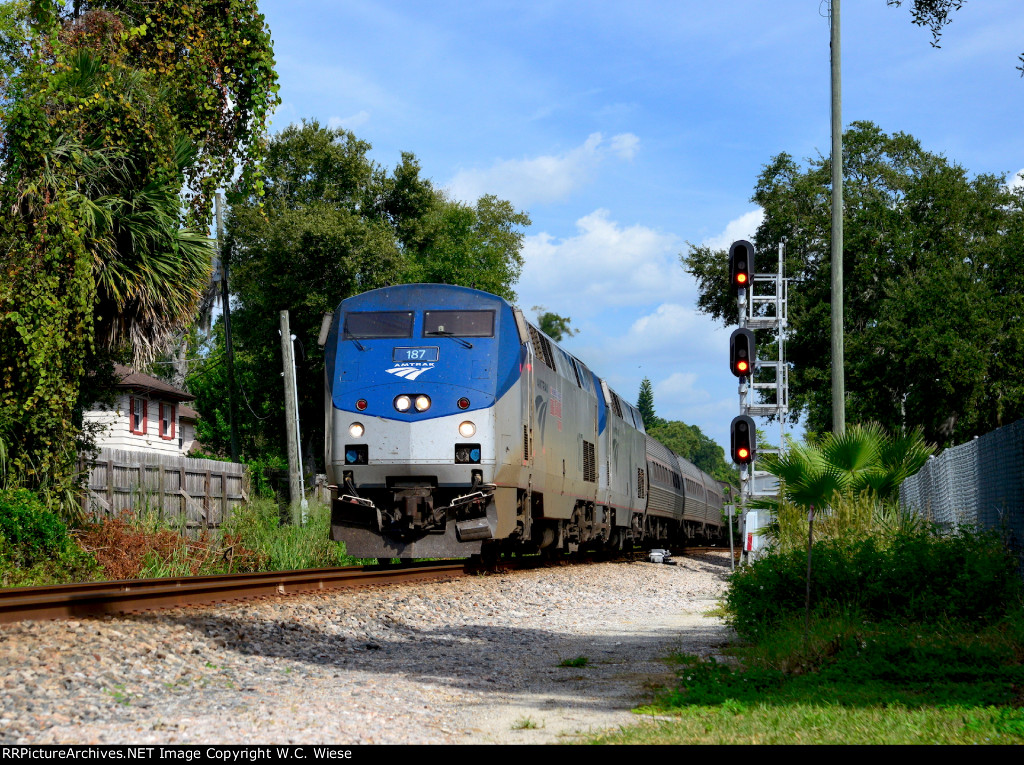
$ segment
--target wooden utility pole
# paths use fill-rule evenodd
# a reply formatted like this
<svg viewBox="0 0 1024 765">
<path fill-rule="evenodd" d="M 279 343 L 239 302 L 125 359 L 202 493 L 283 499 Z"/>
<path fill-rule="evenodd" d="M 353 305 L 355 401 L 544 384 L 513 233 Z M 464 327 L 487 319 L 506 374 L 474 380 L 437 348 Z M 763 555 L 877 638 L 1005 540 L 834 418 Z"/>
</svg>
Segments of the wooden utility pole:
<svg viewBox="0 0 1024 765">
<path fill-rule="evenodd" d="M 231 456 L 234 463 L 239 462 L 237 415 L 234 389 L 235 385 L 234 380 L 233 348 L 230 311 L 228 282 L 229 268 L 229 252 L 224 246 L 223 208 L 224 202 L 223 195 L 218 193 L 216 197 L 216 212 L 217 242 L 222 271 L 221 276 L 222 303 L 224 320 L 226 364 L 228 381 L 229 419 Z"/>
<path fill-rule="evenodd" d="M 832 143 L 831 163 L 832 177 L 832 221 L 831 232 L 832 246 L 831 269 L 831 327 L 833 432 L 839 435 L 845 431 L 844 323 L 843 308 L 843 168 L 841 90 L 840 5 L 840 0 L 831 0 L 831 121 Z"/>
<path fill-rule="evenodd" d="M 280 328 L 283 363 L 284 390 L 289 479 L 290 506 L 293 522 L 298 522 L 297 514 L 301 498 L 299 456 L 298 450 L 296 396 L 295 381 L 293 374 L 293 354 L 288 311 L 283 309 L 280 313 Z"/>
</svg>

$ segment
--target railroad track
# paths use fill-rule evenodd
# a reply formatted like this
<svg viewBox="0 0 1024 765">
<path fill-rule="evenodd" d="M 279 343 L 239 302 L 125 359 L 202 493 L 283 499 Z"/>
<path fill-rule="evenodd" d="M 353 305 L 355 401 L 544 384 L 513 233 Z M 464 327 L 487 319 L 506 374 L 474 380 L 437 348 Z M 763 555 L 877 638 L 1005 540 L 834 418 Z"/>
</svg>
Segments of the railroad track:
<svg viewBox="0 0 1024 765">
<path fill-rule="evenodd" d="M 455 578 L 491 570 L 505 571 L 592 560 L 590 555 L 581 558 L 544 561 L 539 555 L 500 560 L 496 567 L 485 568 L 477 559 L 392 565 L 365 566 L 208 576 L 110 581 L 22 588 L 0 589 L 0 624 L 32 619 L 39 620 L 78 618 L 137 612 L 349 588 Z M 684 550 L 683 555 L 719 549 L 695 547 Z M 647 553 L 638 551 L 627 555 L 637 560 L 645 560 Z"/>
<path fill-rule="evenodd" d="M 249 574 L 112 581 L 0 590 L 0 624 L 32 619 L 42 620 L 86 617 L 277 596 L 392 583 L 444 579 L 475 573 L 480 566 L 464 561 L 416 564 L 401 567 L 387 566 L 362 566 Z"/>
</svg>

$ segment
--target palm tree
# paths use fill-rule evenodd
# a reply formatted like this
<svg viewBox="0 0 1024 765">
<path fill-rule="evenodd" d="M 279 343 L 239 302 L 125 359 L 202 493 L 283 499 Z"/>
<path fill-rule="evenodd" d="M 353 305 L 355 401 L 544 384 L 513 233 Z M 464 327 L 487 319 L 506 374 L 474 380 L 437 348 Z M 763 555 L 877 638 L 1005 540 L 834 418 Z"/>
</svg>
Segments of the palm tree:
<svg viewBox="0 0 1024 765">
<path fill-rule="evenodd" d="M 195 161 L 195 150 L 186 138 L 177 138 L 169 167 L 157 169 L 140 165 L 139 160 L 118 149 L 67 134 L 59 135 L 39 160 L 40 173 L 19 183 L 18 196 L 21 210 L 30 217 L 57 195 L 63 195 L 77 213 L 88 235 L 85 240 L 92 259 L 95 282 L 94 336 L 98 348 L 114 352 L 129 347 L 134 367 L 146 364 L 178 333 L 195 320 L 202 293 L 209 281 L 213 250 L 213 240 L 197 231 L 181 225 L 182 211 L 179 194 L 185 169 Z M 70 94 L 95 92 L 97 79 L 105 75 L 98 57 L 88 49 L 73 52 L 62 84 Z M 130 98 L 152 98 L 137 71 L 122 73 L 120 84 Z"/>
<path fill-rule="evenodd" d="M 792 445 L 785 454 L 769 455 L 760 466 L 780 479 L 780 497 L 757 500 L 752 506 L 772 510 L 775 519 L 768 532 L 784 547 L 795 546 L 807 536 L 807 513 L 811 510 L 823 514 L 829 525 L 821 529 L 827 534 L 838 533 L 855 526 L 866 530 L 877 524 L 891 523 L 900 484 L 920 469 L 936 447 L 926 443 L 921 428 L 893 436 L 876 423 L 849 426 L 842 434 L 827 433 L 817 441 Z"/>
<path fill-rule="evenodd" d="M 200 301 L 210 278 L 213 244 L 210 238 L 192 229 L 180 227 L 179 183 L 159 177 L 139 187 L 126 186 L 97 200 L 95 204 L 103 210 L 101 234 L 95 249 L 96 301 L 96 342 L 102 347 L 114 349 L 126 343 L 130 346 L 136 367 L 152 359 L 180 331 L 195 321 Z M 179 171 L 191 162 L 192 152 L 187 143 L 180 141 L 175 158 Z"/>
<path fill-rule="evenodd" d="M 794 445 L 784 454 L 768 456 L 762 464 L 763 469 L 779 478 L 784 486 L 784 498 L 800 506 L 823 508 L 837 491 L 858 494 L 870 491 L 882 502 L 888 502 L 897 496 L 899 487 L 903 480 L 917 472 L 937 447 L 925 443 L 921 428 L 894 436 L 888 434 L 876 422 L 863 425 L 851 425 L 842 434 L 827 433 L 817 442 Z"/>
</svg>

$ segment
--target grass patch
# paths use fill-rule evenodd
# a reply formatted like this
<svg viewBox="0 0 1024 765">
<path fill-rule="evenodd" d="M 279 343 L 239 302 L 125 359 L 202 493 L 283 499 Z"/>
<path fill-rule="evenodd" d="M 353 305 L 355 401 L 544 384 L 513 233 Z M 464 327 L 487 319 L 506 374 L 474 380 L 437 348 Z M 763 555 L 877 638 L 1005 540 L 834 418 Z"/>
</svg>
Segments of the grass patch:
<svg viewBox="0 0 1024 765">
<path fill-rule="evenodd" d="M 688 743 L 939 744 L 1024 744 L 1024 643 L 1021 638 L 1024 615 L 1018 613 L 977 633 L 951 623 L 938 627 L 896 623 L 871 624 L 848 618 L 818 620 L 806 645 L 801 624 L 790 624 L 760 643 L 734 648 L 735 665 L 686 655 L 669 657 L 677 666 L 677 682 L 636 713 L 676 718 L 641 725 L 591 739 L 591 743 Z"/>
<path fill-rule="evenodd" d="M 309 506 L 306 525 L 302 526 L 282 524 L 277 503 L 268 499 L 255 499 L 246 506 L 235 510 L 224 529 L 225 534 L 235 537 L 243 547 L 257 551 L 266 557 L 262 570 L 271 571 L 356 565 L 364 561 L 346 555 L 344 544 L 330 540 L 330 509 L 326 505 L 314 503 Z"/>
<path fill-rule="evenodd" d="M 869 744 L 883 745 L 916 744 L 1018 744 L 1024 741 L 1024 735 L 1018 732 L 1021 721 L 1019 711 L 1009 711 L 999 708 L 930 708 L 906 709 L 896 706 L 860 708 L 797 703 L 783 707 L 758 704 L 740 708 L 694 706 L 680 712 L 677 720 L 651 722 L 592 738 L 587 743 L 600 744 Z"/>
<path fill-rule="evenodd" d="M 517 730 L 538 729 L 544 727 L 543 723 L 538 723 L 530 718 L 528 717 L 523 717 L 516 721 L 512 726 L 512 730 Z"/>
<path fill-rule="evenodd" d="M 243 545 L 233 534 L 216 534 L 205 531 L 196 538 L 186 537 L 184 528 L 173 526 L 154 513 L 125 513 L 117 517 L 107 519 L 86 529 L 81 536 L 83 544 L 96 555 L 103 569 L 102 577 L 107 579 L 166 578 L 263 570 L 267 557 Z"/>
<path fill-rule="evenodd" d="M 575 658 L 562 660 L 558 666 L 565 667 L 581 668 L 588 665 L 589 661 L 588 657 L 584 656 L 580 656 Z"/>
<path fill-rule="evenodd" d="M 67 583 L 109 579 L 163 578 L 334 567 L 365 563 L 346 554 L 343 544 L 330 540 L 330 509 L 318 503 L 310 505 L 305 526 L 281 524 L 278 506 L 272 499 L 256 499 L 237 509 L 221 529 L 188 536 L 183 525 L 164 520 L 157 512 L 125 513 L 72 533 L 57 515 L 49 511 L 35 493 L 20 489 L 0 491 L 0 586 L 11 587 Z"/>
</svg>

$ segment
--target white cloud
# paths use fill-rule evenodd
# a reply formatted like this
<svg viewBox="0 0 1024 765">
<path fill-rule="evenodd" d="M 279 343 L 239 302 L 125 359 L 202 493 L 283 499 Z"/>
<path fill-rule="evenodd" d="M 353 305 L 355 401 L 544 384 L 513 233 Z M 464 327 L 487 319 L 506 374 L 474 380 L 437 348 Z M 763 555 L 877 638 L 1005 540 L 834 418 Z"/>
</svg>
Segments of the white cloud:
<svg viewBox="0 0 1024 765">
<path fill-rule="evenodd" d="M 1015 173 L 1013 177 L 1008 184 L 1008 188 L 1012 191 L 1017 191 L 1024 187 L 1024 168 Z"/>
<path fill-rule="evenodd" d="M 691 362 L 705 358 L 708 353 L 717 350 L 722 341 L 718 336 L 723 332 L 710 318 L 699 313 L 693 308 L 674 303 L 663 303 L 652 312 L 642 316 L 634 321 L 626 335 L 620 339 L 622 346 L 620 353 L 640 358 L 651 357 L 668 359 L 685 358 Z"/>
<path fill-rule="evenodd" d="M 351 131 L 367 123 L 370 119 L 370 113 L 364 109 L 353 115 L 346 117 L 339 117 L 333 116 L 328 119 L 328 126 L 331 128 L 343 128 Z"/>
<path fill-rule="evenodd" d="M 545 232 L 526 237 L 523 250 L 525 264 L 517 290 L 521 307 L 539 305 L 569 318 L 580 333 L 563 343 L 627 400 L 634 401 L 642 378 L 649 377 L 654 385 L 656 410 L 660 416 L 699 425 L 705 433 L 720 442 L 737 407 L 734 378 L 728 372 L 728 339 L 731 329 L 719 325 L 696 309 L 697 288 L 694 279 L 683 270 L 678 257 L 682 244 L 679 236 L 641 225 L 626 225 L 613 220 L 608 210 L 598 209 L 576 221 L 576 235 L 559 239 Z M 750 236 L 744 229 L 756 226 L 758 210 L 730 223 L 718 238 Z"/>
<path fill-rule="evenodd" d="M 550 202 L 566 198 L 576 189 L 588 182 L 594 171 L 609 154 L 623 160 L 632 160 L 640 146 L 638 137 L 630 133 L 619 134 L 606 141 L 601 133 L 593 133 L 579 146 L 561 154 L 511 160 L 499 160 L 487 169 L 464 169 L 459 171 L 447 186 L 454 198 L 472 202 L 484 194 L 493 194 L 513 202 L 517 207 L 526 208 L 536 202 Z"/>
<path fill-rule="evenodd" d="M 764 212 L 762 208 L 756 208 L 729 222 L 721 234 L 703 239 L 702 244 L 717 250 L 728 249 L 735 240 L 744 239 L 752 242 L 757 229 L 764 218 Z"/>
<path fill-rule="evenodd" d="M 615 135 L 610 142 L 610 147 L 611 151 L 624 160 L 632 160 L 635 156 L 639 147 L 639 139 L 636 135 L 629 133 Z"/>
<path fill-rule="evenodd" d="M 697 374 L 692 372 L 677 372 L 653 386 L 655 401 L 670 399 L 676 399 L 685 398 L 691 400 L 695 397 L 705 400 L 710 397 L 707 392 L 699 389 L 695 385 L 698 378 Z"/>
<path fill-rule="evenodd" d="M 546 233 L 526 236 L 523 247 L 524 267 L 517 289 L 524 305 L 541 304 L 559 313 L 583 317 L 617 306 L 654 304 L 680 298 L 680 292 L 694 295 L 692 281 L 681 268 L 677 257 L 680 243 L 676 236 L 639 225 L 626 227 L 610 219 L 608 210 L 600 209 L 576 221 L 578 235 L 560 240 Z"/>
</svg>

